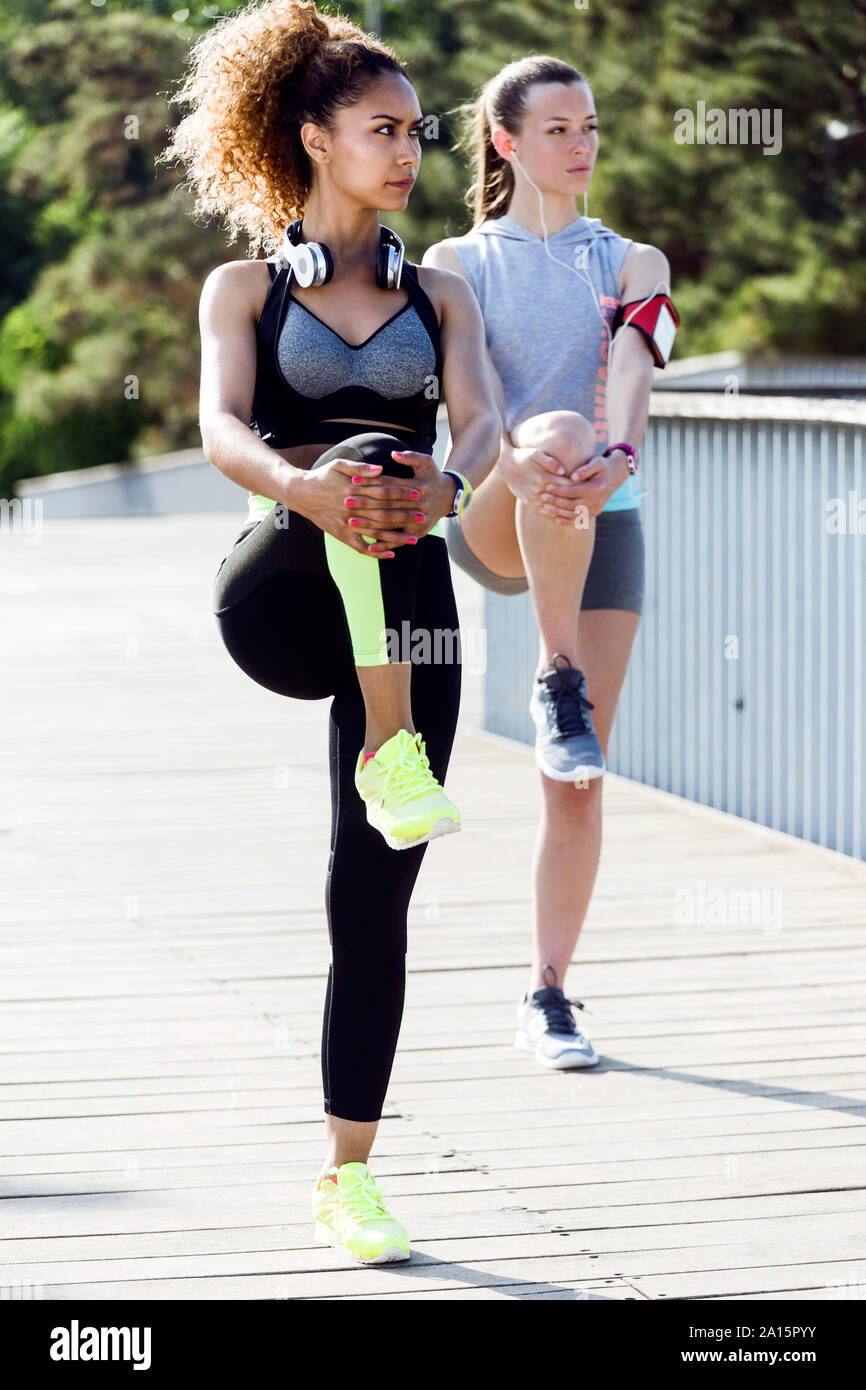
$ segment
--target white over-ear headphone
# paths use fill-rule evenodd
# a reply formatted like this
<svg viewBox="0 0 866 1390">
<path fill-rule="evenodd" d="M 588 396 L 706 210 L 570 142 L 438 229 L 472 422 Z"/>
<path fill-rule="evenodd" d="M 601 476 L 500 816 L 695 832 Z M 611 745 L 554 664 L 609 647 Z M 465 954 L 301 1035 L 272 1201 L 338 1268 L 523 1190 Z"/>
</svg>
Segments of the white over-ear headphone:
<svg viewBox="0 0 866 1390">
<path fill-rule="evenodd" d="M 286 228 L 280 250 L 283 258 L 290 266 L 300 287 L 318 286 L 329 282 L 334 275 L 334 262 L 329 248 L 323 243 L 300 241 L 303 218 L 298 218 Z M 380 239 L 376 263 L 376 283 L 382 289 L 396 289 L 400 287 L 404 255 L 403 242 L 393 230 L 380 225 Z"/>
</svg>

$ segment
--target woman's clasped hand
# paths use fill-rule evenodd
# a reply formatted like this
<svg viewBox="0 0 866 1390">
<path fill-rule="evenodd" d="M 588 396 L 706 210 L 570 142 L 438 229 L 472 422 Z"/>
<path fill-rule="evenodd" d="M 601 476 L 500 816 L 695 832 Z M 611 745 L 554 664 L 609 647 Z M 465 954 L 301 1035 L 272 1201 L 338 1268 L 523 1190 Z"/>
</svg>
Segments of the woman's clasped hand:
<svg viewBox="0 0 866 1390">
<path fill-rule="evenodd" d="M 456 490 L 454 479 L 442 473 L 432 456 L 414 451 L 393 451 L 396 461 L 412 468 L 414 476 L 406 479 L 382 474 L 382 466 L 338 458 L 303 474 L 302 492 L 292 500 L 292 507 L 322 529 L 362 553 L 373 554 L 380 558 L 392 558 L 394 547 L 417 543 L 451 508 Z"/>
</svg>

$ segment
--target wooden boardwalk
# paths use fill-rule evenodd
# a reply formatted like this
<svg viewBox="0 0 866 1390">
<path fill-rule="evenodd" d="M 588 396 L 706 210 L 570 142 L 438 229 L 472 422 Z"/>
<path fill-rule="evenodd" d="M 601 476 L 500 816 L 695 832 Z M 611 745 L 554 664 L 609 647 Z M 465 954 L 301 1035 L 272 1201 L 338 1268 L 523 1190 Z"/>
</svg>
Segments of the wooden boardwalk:
<svg viewBox="0 0 866 1390">
<path fill-rule="evenodd" d="M 531 859 L 540 798 L 531 751 L 478 733 L 480 677 L 469 673 L 449 785 L 464 814 L 464 833 L 430 845 L 410 911 L 409 983 L 399 1051 L 371 1166 L 414 1241 L 409 1265 L 360 1269 L 313 1242 L 308 1203 L 324 1149 L 319 1048 L 328 951 L 323 892 L 327 845 L 326 702 L 288 702 L 257 687 L 229 662 L 208 609 L 212 574 L 238 528 L 229 516 L 47 523 L 41 545 L 4 534 L 0 573 L 4 628 L 1 841 L 3 883 L 0 1035 L 0 1294 L 54 1299 L 834 1299 L 866 1296 L 866 1011 L 866 877 L 864 866 L 616 777 L 605 778 L 606 834 L 596 893 L 567 984 L 602 1060 L 592 1072 L 548 1073 L 513 1047 L 515 1004 L 528 979 Z M 481 626 L 480 592 L 455 570 L 463 625 Z"/>
</svg>

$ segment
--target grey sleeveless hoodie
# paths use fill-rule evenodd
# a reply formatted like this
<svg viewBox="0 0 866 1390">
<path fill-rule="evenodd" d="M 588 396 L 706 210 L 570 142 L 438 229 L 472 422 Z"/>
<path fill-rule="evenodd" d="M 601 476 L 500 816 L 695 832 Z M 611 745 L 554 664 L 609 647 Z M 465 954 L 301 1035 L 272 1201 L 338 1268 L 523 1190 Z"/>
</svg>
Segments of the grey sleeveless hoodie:
<svg viewBox="0 0 866 1390">
<path fill-rule="evenodd" d="M 553 409 L 569 409 L 584 415 L 594 427 L 601 450 L 609 443 L 607 431 L 606 398 L 608 340 L 585 277 L 589 277 L 609 326 L 621 300 L 618 273 L 632 242 L 604 226 L 598 218 L 578 217 L 547 239 L 552 260 L 541 238 L 507 215 L 483 223 L 476 231 L 450 241 L 481 308 L 489 351 L 501 378 L 506 398 L 506 428 L 510 429 L 527 417 Z M 639 489 L 631 476 L 608 500 L 604 511 L 638 507 Z M 585 268 L 583 276 L 569 268 L 577 263 Z"/>
</svg>

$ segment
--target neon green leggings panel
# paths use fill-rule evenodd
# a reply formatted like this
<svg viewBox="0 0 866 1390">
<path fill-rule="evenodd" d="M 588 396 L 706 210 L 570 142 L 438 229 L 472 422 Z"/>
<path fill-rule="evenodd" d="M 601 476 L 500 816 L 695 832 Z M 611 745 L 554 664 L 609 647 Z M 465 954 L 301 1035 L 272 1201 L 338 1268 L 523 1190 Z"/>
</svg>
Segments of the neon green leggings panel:
<svg viewBox="0 0 866 1390">
<path fill-rule="evenodd" d="M 416 543 L 397 546 L 389 560 L 362 553 L 328 533 L 324 533 L 325 551 L 329 570 L 343 601 L 356 666 L 381 665 L 395 659 L 403 634 L 412 631 L 425 536 Z M 412 478 L 413 470 L 391 458 L 391 450 L 404 445 L 392 435 L 368 432 L 343 441 L 326 451 L 314 464 L 315 469 L 341 456 L 358 462 L 382 464 L 382 476 Z M 438 523 L 429 534 L 443 535 Z"/>
</svg>

